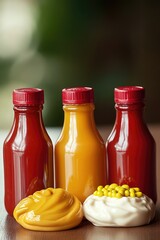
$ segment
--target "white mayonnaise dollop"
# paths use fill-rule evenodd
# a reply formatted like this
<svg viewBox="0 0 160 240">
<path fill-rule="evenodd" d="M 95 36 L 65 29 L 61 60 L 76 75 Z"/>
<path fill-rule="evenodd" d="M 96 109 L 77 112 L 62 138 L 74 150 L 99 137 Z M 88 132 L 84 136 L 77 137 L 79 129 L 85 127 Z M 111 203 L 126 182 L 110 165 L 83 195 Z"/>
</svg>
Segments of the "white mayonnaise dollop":
<svg viewBox="0 0 160 240">
<path fill-rule="evenodd" d="M 90 195 L 85 201 L 83 204 L 83 209 L 85 217 L 96 226 L 100 226 L 123 227 L 128 227 L 139 226 L 147 224 L 154 218 L 155 214 L 155 205 L 151 199 L 145 195 L 139 198 L 137 197 L 132 198 L 132 197 L 113 198 L 104 196 L 100 197 L 92 195 Z"/>
</svg>

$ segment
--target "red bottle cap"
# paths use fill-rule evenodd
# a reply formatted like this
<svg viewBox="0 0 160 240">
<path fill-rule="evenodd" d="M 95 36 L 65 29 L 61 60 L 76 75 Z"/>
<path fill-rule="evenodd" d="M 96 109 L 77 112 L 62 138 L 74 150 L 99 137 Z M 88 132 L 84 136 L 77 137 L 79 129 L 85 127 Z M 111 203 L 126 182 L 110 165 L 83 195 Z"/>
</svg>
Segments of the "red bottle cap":
<svg viewBox="0 0 160 240">
<path fill-rule="evenodd" d="M 78 87 L 76 88 L 66 88 L 62 90 L 62 100 L 63 104 L 78 104 L 93 103 L 94 101 L 94 93 L 93 88 L 87 87 Z"/>
<path fill-rule="evenodd" d="M 16 105 L 39 105 L 44 104 L 44 90 L 36 88 L 21 88 L 19 89 L 15 89 L 13 92 L 13 104 Z"/>
<path fill-rule="evenodd" d="M 143 87 L 139 86 L 124 86 L 116 88 L 114 90 L 114 97 L 115 103 L 122 104 L 130 104 L 134 103 L 143 102 L 143 100 L 145 96 L 145 89 Z"/>
</svg>

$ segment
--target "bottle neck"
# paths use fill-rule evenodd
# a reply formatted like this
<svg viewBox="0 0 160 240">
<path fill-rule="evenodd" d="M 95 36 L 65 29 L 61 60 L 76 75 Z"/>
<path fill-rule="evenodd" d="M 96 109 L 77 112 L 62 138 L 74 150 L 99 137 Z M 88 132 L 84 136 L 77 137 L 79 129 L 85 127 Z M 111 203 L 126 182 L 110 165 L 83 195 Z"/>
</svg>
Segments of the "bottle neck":
<svg viewBox="0 0 160 240">
<path fill-rule="evenodd" d="M 138 123 L 144 123 L 143 120 L 143 115 L 144 103 L 137 103 L 133 104 L 115 104 L 116 112 L 116 123 L 120 123 L 122 120 L 125 125 L 126 122 L 126 124 L 131 122 Z"/>
<path fill-rule="evenodd" d="M 13 109 L 16 111 L 21 112 L 26 112 L 24 111 L 28 112 L 31 112 L 36 111 L 34 112 L 38 111 L 42 111 L 43 109 L 43 105 L 39 104 L 41 105 L 32 105 L 26 106 L 14 105 Z"/>
<path fill-rule="evenodd" d="M 95 110 L 94 104 L 90 103 L 86 103 L 88 104 L 66 105 L 63 106 L 64 114 L 64 124 L 63 128 L 72 129 L 77 129 L 83 131 L 84 131 L 93 127 L 95 127 L 94 116 L 94 108 Z"/>
<path fill-rule="evenodd" d="M 17 125 L 21 125 L 29 127 L 32 126 L 32 128 L 38 126 L 43 126 L 42 112 L 43 106 L 43 105 L 25 106 L 20 106 L 14 105 L 14 124 Z"/>
</svg>

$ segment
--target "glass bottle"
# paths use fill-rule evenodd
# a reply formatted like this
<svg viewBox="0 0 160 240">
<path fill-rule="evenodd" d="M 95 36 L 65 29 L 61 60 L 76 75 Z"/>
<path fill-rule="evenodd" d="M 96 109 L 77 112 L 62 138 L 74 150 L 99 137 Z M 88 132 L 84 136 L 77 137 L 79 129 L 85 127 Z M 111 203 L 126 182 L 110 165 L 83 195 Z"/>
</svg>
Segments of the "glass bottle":
<svg viewBox="0 0 160 240">
<path fill-rule="evenodd" d="M 62 96 L 64 115 L 64 123 L 62 131 L 60 136 L 55 146 L 55 169 L 56 187 L 60 187 L 67 190 L 78 197 L 81 202 L 82 202 L 91 194 L 95 191 L 98 185 L 106 185 L 106 150 L 105 145 L 102 139 L 97 130 L 94 119 L 94 93 L 92 88 L 86 87 L 81 87 L 79 88 L 70 88 L 62 90 Z"/>
<path fill-rule="evenodd" d="M 7 137 L 4 142 L 3 148 L 4 168 L 5 197 L 4 198 L 6 211 L 11 215 L 13 214 L 13 211 L 18 202 L 23 198 L 39 190 L 49 187 L 53 187 L 53 146 L 51 140 L 48 135 L 44 126 L 42 116 L 42 112 L 44 101 L 44 92 L 42 89 L 32 88 L 24 88 L 20 89 L 13 90 L 14 118 L 13 125 Z"/>
<path fill-rule="evenodd" d="M 115 88 L 114 92 L 114 96 L 116 112 L 116 118 L 114 126 L 112 131 L 108 139 L 106 144 L 107 150 L 108 172 L 108 182 L 111 183 L 115 182 L 120 185 L 127 184 L 131 187 L 135 187 L 136 186 L 140 188 L 144 194 L 148 195 L 151 198 L 156 202 L 157 195 L 156 194 L 156 169 L 155 146 L 155 142 L 145 123 L 143 119 L 143 114 L 145 91 L 143 87 L 137 86 L 128 86 L 124 87 Z"/>
</svg>

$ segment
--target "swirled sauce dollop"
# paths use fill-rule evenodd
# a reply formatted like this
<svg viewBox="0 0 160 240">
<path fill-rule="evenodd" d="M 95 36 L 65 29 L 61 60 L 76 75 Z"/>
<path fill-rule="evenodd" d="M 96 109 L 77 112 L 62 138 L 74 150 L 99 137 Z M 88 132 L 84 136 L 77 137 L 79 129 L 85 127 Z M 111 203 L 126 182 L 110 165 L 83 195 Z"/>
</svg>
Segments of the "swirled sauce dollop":
<svg viewBox="0 0 160 240">
<path fill-rule="evenodd" d="M 100 226 L 123 227 L 128 227 L 139 226 L 147 224 L 154 218 L 155 214 L 155 206 L 152 200 L 140 191 L 139 188 L 132 188 L 130 189 L 128 185 L 125 185 L 126 189 L 121 186 L 115 184 L 111 184 L 112 187 L 105 192 L 109 186 L 105 188 L 101 186 L 98 187 L 97 191 L 96 191 L 86 199 L 83 205 L 84 216 L 91 222 L 96 226 Z M 116 191 L 116 187 L 119 187 Z M 126 190 L 126 196 L 124 195 Z M 114 186 L 114 189 L 111 188 Z"/>
<path fill-rule="evenodd" d="M 66 191 L 60 188 L 49 188 L 44 190 L 38 191 L 31 195 L 26 198 L 22 199 L 14 209 L 13 215 L 17 222 L 25 228 L 27 229 L 41 231 L 56 231 L 68 229 L 72 228 L 80 224 L 83 217 L 83 213 L 82 206 L 78 198 Z"/>
</svg>

